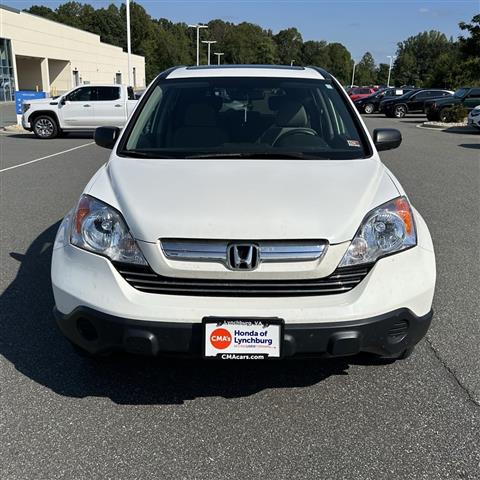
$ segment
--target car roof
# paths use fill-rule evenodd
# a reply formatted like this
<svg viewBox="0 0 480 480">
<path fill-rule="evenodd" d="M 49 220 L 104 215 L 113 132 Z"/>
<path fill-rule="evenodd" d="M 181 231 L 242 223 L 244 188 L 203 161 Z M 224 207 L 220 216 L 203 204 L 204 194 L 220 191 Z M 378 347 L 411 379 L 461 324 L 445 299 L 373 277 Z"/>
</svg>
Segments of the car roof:
<svg viewBox="0 0 480 480">
<path fill-rule="evenodd" d="M 166 72 L 163 78 L 169 79 L 197 78 L 220 77 L 270 77 L 314 79 L 319 80 L 330 78 L 330 74 L 319 68 L 311 67 L 272 65 L 222 65 L 218 66 L 199 66 L 177 67 Z"/>
</svg>

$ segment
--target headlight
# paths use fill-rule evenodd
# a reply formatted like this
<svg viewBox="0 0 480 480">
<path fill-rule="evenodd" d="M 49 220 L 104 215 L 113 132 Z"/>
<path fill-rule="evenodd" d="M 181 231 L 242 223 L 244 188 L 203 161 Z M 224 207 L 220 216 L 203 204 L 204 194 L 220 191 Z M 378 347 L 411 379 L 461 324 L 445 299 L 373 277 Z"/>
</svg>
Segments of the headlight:
<svg viewBox="0 0 480 480">
<path fill-rule="evenodd" d="M 31 104 L 27 103 L 23 103 L 22 106 L 22 113 L 24 113 L 30 108 Z"/>
<path fill-rule="evenodd" d="M 471 116 L 474 117 L 479 116 L 480 114 L 480 109 L 476 110 L 478 109 L 474 109 L 473 111 L 472 109 Z"/>
<path fill-rule="evenodd" d="M 120 213 L 110 206 L 88 195 L 82 195 L 72 217 L 70 233 L 70 240 L 71 244 L 84 249 L 107 257 L 114 261 L 144 265 L 148 265 L 135 240 L 130 233 Z"/>
<path fill-rule="evenodd" d="M 399 252 L 417 244 L 416 230 L 412 211 L 408 201 L 405 197 L 399 197 L 374 209 L 367 214 L 339 265 L 341 267 L 374 262 L 384 256 Z"/>
</svg>

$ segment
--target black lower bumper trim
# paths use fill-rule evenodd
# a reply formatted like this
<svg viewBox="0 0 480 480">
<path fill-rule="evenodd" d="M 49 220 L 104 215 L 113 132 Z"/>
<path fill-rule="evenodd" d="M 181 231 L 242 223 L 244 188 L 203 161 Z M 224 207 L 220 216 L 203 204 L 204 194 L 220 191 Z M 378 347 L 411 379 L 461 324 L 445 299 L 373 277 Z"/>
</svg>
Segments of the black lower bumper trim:
<svg viewBox="0 0 480 480">
<path fill-rule="evenodd" d="M 419 342 L 427 332 L 433 315 L 432 311 L 421 317 L 417 317 L 409 309 L 403 308 L 381 315 L 356 321 L 327 323 L 284 324 L 283 356 L 310 355 L 343 356 L 366 352 L 382 355 L 396 355 Z M 116 350 L 148 355 L 167 354 L 181 354 L 191 356 L 201 356 L 203 334 L 202 323 L 158 322 L 135 320 L 112 316 L 87 307 L 78 307 L 70 314 L 64 315 L 55 308 L 54 313 L 58 325 L 63 334 L 73 343 L 93 354 L 103 353 Z"/>
<path fill-rule="evenodd" d="M 395 355 L 418 343 L 427 332 L 433 315 L 432 311 L 421 317 L 417 317 L 409 309 L 403 308 L 385 314 L 365 319 L 348 322 L 285 324 L 282 352 L 284 356 L 303 355 L 318 355 L 337 356 L 354 355 L 361 352 L 368 352 L 380 355 Z M 200 356 L 203 350 L 202 345 L 203 335 L 201 323 L 157 322 L 127 319 L 106 314 L 87 307 L 79 307 L 66 316 L 54 308 L 54 314 L 61 331 L 73 343 L 93 354 L 119 350 L 146 355 L 169 354 L 181 354 L 191 356 Z"/>
</svg>

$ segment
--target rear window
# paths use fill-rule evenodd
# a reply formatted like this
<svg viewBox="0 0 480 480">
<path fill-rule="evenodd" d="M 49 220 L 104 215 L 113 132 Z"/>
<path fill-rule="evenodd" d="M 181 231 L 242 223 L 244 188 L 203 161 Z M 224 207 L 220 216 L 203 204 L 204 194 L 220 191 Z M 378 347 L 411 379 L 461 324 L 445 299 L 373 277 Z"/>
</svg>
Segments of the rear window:
<svg viewBox="0 0 480 480">
<path fill-rule="evenodd" d="M 334 159 L 362 158 L 369 153 L 364 131 L 345 99 L 330 81 L 274 78 L 202 78 L 179 80 L 161 80 L 147 93 L 147 97 L 127 128 L 127 132 L 120 145 L 118 153 L 125 155 L 137 154 L 142 156 L 184 158 L 203 156 L 267 155 L 296 154 L 305 158 Z"/>
<path fill-rule="evenodd" d="M 97 100 L 100 101 L 111 101 L 116 100 L 120 98 L 120 89 L 119 87 L 111 86 L 99 86 L 101 87 L 97 87 Z"/>
</svg>

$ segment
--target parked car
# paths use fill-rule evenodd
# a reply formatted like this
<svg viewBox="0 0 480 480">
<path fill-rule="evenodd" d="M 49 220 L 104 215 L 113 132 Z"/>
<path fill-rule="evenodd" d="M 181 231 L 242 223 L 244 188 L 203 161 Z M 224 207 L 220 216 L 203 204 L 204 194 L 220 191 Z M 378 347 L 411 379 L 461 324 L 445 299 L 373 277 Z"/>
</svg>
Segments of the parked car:
<svg viewBox="0 0 480 480">
<path fill-rule="evenodd" d="M 96 127 L 108 125 L 120 127 L 124 125 L 129 115 L 137 103 L 132 88 L 120 85 L 95 85 L 91 84 L 78 87 L 56 98 L 48 98 L 28 101 L 23 103 L 22 125 L 24 129 L 34 132 L 37 137 L 43 139 L 52 139 L 63 132 L 76 131 L 93 131 Z"/>
<path fill-rule="evenodd" d="M 437 99 L 427 102 L 425 106 L 428 120 L 433 121 L 444 121 L 446 120 L 445 116 L 447 109 L 455 105 L 462 105 L 466 107 L 468 111 L 476 107 L 480 102 L 480 87 L 464 87 L 459 89 L 450 97 L 442 99 Z"/>
<path fill-rule="evenodd" d="M 409 89 L 405 89 L 390 87 L 378 91 L 374 93 L 369 96 L 359 99 L 354 102 L 358 110 L 362 113 L 371 114 L 376 112 L 379 108 L 380 102 L 385 99 L 393 98 L 398 97 L 406 93 Z"/>
<path fill-rule="evenodd" d="M 476 128 L 480 129 L 480 105 L 477 106 L 471 110 L 468 116 L 468 125 L 472 126 Z"/>
<path fill-rule="evenodd" d="M 62 221 L 54 243 L 51 274 L 59 328 L 82 354 L 101 354 L 116 350 L 147 354 L 176 353 L 220 359 L 268 359 L 303 354 L 340 356 L 366 352 L 397 359 L 407 356 L 429 328 L 435 281 L 435 259 L 431 236 L 425 223 L 392 173 L 382 164 L 377 152 L 400 146 L 401 132 L 393 129 L 375 129 L 371 137 L 338 80 L 319 68 L 234 66 L 223 67 L 177 67 L 160 74 L 147 89 L 124 129 L 102 126 L 95 131 L 96 144 L 113 150 L 110 157 L 88 184 L 78 202 Z M 247 100 L 249 107 L 242 110 L 230 109 L 230 103 Z"/>
<path fill-rule="evenodd" d="M 375 93 L 375 89 L 368 87 L 360 87 L 358 88 L 353 88 L 349 93 L 349 95 L 352 100 L 353 101 L 370 96 L 371 94 Z"/>
<path fill-rule="evenodd" d="M 384 113 L 388 117 L 394 117 L 401 118 L 405 117 L 407 113 L 424 113 L 425 103 L 428 99 L 443 97 L 449 97 L 454 93 L 451 91 L 439 89 L 420 89 L 418 90 L 412 90 L 397 98 L 383 100 L 380 104 L 379 110 Z"/>
</svg>

